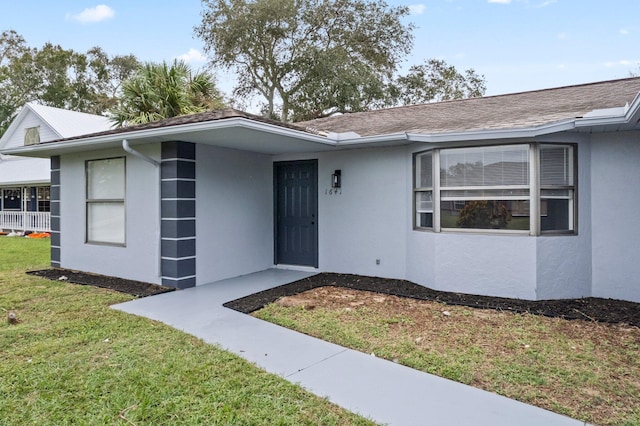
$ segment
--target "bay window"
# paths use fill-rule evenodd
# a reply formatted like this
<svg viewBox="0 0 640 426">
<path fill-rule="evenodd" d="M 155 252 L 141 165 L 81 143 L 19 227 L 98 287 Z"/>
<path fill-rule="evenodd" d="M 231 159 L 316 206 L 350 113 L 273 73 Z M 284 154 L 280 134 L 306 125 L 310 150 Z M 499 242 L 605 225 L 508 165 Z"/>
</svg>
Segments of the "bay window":
<svg viewBox="0 0 640 426">
<path fill-rule="evenodd" d="M 414 156 L 414 171 L 415 229 L 450 230 L 482 230 L 488 232 L 507 232 L 537 235 L 543 232 L 574 232 L 575 150 L 572 145 L 538 144 L 506 145 L 439 149 L 418 153 Z M 537 212 L 538 217 L 531 217 L 532 212 Z"/>
<path fill-rule="evenodd" d="M 86 161 L 86 241 L 92 243 L 100 243 L 120 245 L 125 245 L 125 157 L 96 160 Z"/>
</svg>

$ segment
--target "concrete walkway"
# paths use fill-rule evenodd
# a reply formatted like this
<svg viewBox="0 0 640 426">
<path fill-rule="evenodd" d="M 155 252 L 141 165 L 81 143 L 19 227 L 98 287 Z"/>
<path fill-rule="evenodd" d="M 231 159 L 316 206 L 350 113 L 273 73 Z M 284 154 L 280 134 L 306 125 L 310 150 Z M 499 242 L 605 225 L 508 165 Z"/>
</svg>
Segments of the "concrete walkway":
<svg viewBox="0 0 640 426">
<path fill-rule="evenodd" d="M 295 332 L 223 307 L 222 303 L 263 290 L 304 278 L 314 274 L 296 271 L 273 269 L 202 286 L 140 299 L 113 306 L 115 309 L 160 321 L 228 350 L 256 364 L 267 371 L 281 376 L 345 408 L 383 424 L 396 425 L 475 425 L 479 426 L 520 425 L 584 425 L 582 422 L 465 385 L 444 379 Z"/>
</svg>

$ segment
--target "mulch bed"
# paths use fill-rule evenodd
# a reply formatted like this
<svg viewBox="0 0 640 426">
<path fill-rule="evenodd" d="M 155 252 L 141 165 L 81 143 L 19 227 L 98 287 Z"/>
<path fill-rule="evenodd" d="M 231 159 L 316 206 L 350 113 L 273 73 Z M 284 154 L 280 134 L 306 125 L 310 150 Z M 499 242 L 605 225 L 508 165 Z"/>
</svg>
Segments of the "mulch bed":
<svg viewBox="0 0 640 426">
<path fill-rule="evenodd" d="M 167 287 L 145 282 L 130 280 L 114 277 L 60 268 L 51 268 L 42 270 L 28 271 L 27 274 L 55 280 L 64 281 L 84 285 L 88 285 L 110 289 L 140 297 L 150 296 L 167 292 L 174 291 L 176 288 Z"/>
<path fill-rule="evenodd" d="M 611 323 L 626 323 L 640 328 L 640 304 L 621 300 L 592 298 L 532 301 L 438 291 L 427 288 L 405 280 L 388 279 L 347 274 L 323 273 L 257 293 L 225 303 L 224 306 L 244 313 L 251 313 L 282 297 L 301 293 L 314 288 L 326 286 L 337 286 L 352 289 L 370 291 L 415 299 L 435 301 L 453 305 L 457 305 L 483 309 L 490 309 L 520 313 L 528 313 L 537 315 Z"/>
<path fill-rule="evenodd" d="M 348 274 L 321 273 L 298 281 L 280 286 L 225 303 L 224 306 L 244 313 L 254 312 L 282 297 L 294 295 L 319 287 L 334 286 L 358 290 L 363 290 L 416 299 L 435 301 L 447 304 L 520 313 L 524 313 L 569 319 L 577 319 L 609 323 L 625 323 L 640 328 L 640 304 L 631 302 L 612 299 L 590 298 L 533 301 L 438 291 L 404 280 L 389 279 Z M 59 268 L 26 272 L 29 274 L 55 280 L 64 276 L 68 282 L 112 289 L 139 297 L 144 297 L 172 291 L 176 289 L 155 284 Z"/>
</svg>

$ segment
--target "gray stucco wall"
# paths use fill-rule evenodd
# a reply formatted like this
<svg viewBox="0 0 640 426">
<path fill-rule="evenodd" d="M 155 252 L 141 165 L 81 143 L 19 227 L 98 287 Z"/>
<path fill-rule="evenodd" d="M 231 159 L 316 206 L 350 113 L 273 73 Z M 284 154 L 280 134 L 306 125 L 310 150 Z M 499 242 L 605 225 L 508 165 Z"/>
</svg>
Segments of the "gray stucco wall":
<svg viewBox="0 0 640 426">
<path fill-rule="evenodd" d="M 640 132 L 627 132 L 612 134 L 593 134 L 592 139 L 592 147 L 591 151 L 592 165 L 591 185 L 593 200 L 592 206 L 593 282 L 593 296 L 599 297 L 623 299 L 640 302 L 640 259 L 638 255 L 640 238 Z"/>
<path fill-rule="evenodd" d="M 273 186 L 272 175 L 273 164 L 270 156 L 234 150 L 213 147 L 199 144 L 196 148 L 197 167 L 196 172 L 197 185 L 196 190 L 196 235 L 197 273 L 196 286 L 218 280 L 263 270 L 273 266 Z"/>
<path fill-rule="evenodd" d="M 591 211 L 592 200 L 591 187 L 591 153 L 589 140 L 585 140 L 578 144 L 578 192 L 577 196 L 578 204 L 578 234 L 570 236 L 541 236 L 537 238 L 537 248 L 536 252 L 537 264 L 537 299 L 579 298 L 592 296 L 592 248 L 591 244 L 592 238 L 591 228 L 592 224 Z"/>
<path fill-rule="evenodd" d="M 319 270 L 342 273 L 348 273 L 395 278 L 404 278 L 406 270 L 406 239 L 407 219 L 410 206 L 405 203 L 407 191 L 406 178 L 408 164 L 404 147 L 373 149 L 359 149 L 299 156 L 275 156 L 274 161 L 318 159 L 318 221 L 319 243 Z M 331 191 L 331 174 L 336 170 L 341 170 L 342 186 L 338 191 Z"/>
<path fill-rule="evenodd" d="M 517 235 L 491 235 L 459 233 L 434 233 L 426 231 L 409 231 L 408 250 L 411 254 L 408 258 L 407 279 L 422 285 L 438 290 L 529 299 L 536 299 L 536 238 Z"/>
<path fill-rule="evenodd" d="M 60 206 L 60 226 L 61 254 L 60 263 L 62 267 L 160 284 L 160 264 L 159 173 L 158 168 L 131 155 L 126 155 L 126 196 L 125 207 L 126 229 L 126 247 L 85 243 L 86 220 L 85 215 L 85 160 L 125 156 L 124 151 L 118 149 L 66 155 L 60 156 L 60 179 L 61 183 Z M 160 145 L 147 145 L 135 148 L 156 159 L 160 158 Z"/>
</svg>

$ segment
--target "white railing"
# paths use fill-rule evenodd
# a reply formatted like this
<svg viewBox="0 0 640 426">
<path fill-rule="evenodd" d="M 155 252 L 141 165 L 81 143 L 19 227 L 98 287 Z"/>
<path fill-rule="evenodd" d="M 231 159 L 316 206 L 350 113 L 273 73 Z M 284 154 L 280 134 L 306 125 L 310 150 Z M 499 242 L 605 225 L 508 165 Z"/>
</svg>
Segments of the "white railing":
<svg viewBox="0 0 640 426">
<path fill-rule="evenodd" d="M 35 212 L 13 211 L 0 211 L 0 229 L 20 231 L 29 231 L 48 232 L 51 230 L 50 223 L 50 212 Z"/>
</svg>

